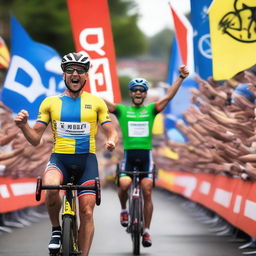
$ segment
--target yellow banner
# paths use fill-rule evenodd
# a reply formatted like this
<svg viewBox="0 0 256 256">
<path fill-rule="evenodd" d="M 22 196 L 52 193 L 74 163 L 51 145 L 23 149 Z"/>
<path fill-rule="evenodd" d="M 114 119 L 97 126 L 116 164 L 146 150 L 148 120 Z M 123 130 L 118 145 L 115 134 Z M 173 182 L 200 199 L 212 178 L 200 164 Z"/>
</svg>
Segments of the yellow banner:
<svg viewBox="0 0 256 256">
<path fill-rule="evenodd" d="M 10 55 L 7 47 L 3 39 L 0 36 L 0 68 L 6 68 L 6 70 L 9 66 L 10 59 Z"/>
<path fill-rule="evenodd" d="M 214 0 L 209 10 L 210 29 L 212 50 L 213 72 L 213 76 L 215 80 L 222 80 L 229 79 L 239 72 L 249 68 L 256 63 L 256 21 L 255 17 L 256 7 L 256 0 Z"/>
</svg>

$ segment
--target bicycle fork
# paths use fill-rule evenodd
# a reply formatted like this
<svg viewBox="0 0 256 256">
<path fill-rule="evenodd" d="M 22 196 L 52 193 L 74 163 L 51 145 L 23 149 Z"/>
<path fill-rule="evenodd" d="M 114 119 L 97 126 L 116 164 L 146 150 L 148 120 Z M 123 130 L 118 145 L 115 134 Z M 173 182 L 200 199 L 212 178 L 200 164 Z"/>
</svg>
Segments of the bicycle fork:
<svg viewBox="0 0 256 256">
<path fill-rule="evenodd" d="M 138 186 L 134 188 L 132 196 L 132 201 L 134 202 L 134 206 L 133 208 L 134 210 L 139 208 L 137 208 L 140 204 L 140 188 Z M 135 225 L 138 225 L 140 220 L 137 218 L 139 217 L 138 214 L 133 214 L 134 218 L 132 221 L 134 222 L 131 224 Z"/>
<path fill-rule="evenodd" d="M 63 208 L 62 213 L 62 218 L 65 216 L 69 216 L 73 219 L 72 224 L 72 228 L 71 232 L 73 233 L 72 238 L 73 241 L 71 241 L 72 245 L 72 249 L 73 253 L 78 253 L 78 245 L 77 228 L 77 224 L 76 217 L 77 219 L 76 210 L 76 198 L 74 194 L 74 192 L 68 191 L 67 192 L 66 196 L 64 196 Z"/>
</svg>

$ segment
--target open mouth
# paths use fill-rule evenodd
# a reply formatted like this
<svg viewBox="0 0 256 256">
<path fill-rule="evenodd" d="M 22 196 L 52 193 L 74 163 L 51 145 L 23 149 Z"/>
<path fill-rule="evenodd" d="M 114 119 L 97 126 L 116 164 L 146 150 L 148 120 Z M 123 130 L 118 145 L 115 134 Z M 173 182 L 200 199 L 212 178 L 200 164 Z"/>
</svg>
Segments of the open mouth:
<svg viewBox="0 0 256 256">
<path fill-rule="evenodd" d="M 72 79 L 71 82 L 75 84 L 78 84 L 79 83 L 79 79 Z"/>
</svg>

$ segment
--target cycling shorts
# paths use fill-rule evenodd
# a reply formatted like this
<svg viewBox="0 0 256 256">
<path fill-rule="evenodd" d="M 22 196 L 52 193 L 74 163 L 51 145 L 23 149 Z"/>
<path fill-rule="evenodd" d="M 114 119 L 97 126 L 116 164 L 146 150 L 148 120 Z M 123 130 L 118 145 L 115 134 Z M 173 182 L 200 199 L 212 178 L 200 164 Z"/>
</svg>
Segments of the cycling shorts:
<svg viewBox="0 0 256 256">
<path fill-rule="evenodd" d="M 137 167 L 139 171 L 146 172 L 151 172 L 153 169 L 153 163 L 152 152 L 151 150 L 137 149 L 131 150 L 125 150 L 124 153 L 124 158 L 121 164 L 121 171 L 123 170 L 129 172 L 127 171 L 131 172 L 134 171 L 134 168 Z M 153 177 L 152 173 L 148 173 L 150 174 L 142 174 L 141 173 L 140 178 L 151 178 Z M 131 176 L 128 174 L 122 173 L 121 172 L 120 177 Z"/>
<path fill-rule="evenodd" d="M 56 169 L 61 173 L 62 179 L 61 184 L 67 184 L 70 180 L 70 178 L 73 174 L 75 178 L 74 183 L 78 185 L 85 185 L 94 186 L 95 178 L 99 176 L 98 168 L 98 164 L 96 156 L 94 153 L 74 154 L 68 154 L 52 153 L 49 161 L 46 168 L 46 172 Z M 78 192 L 78 196 L 86 194 L 95 194 L 95 191 L 89 190 L 83 190 Z"/>
</svg>

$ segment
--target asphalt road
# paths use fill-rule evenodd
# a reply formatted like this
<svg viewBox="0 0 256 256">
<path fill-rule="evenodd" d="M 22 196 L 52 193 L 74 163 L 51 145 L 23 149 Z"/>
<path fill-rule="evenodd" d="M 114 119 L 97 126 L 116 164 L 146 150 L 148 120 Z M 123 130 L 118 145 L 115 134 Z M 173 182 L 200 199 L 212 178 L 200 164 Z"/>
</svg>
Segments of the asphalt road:
<svg viewBox="0 0 256 256">
<path fill-rule="evenodd" d="M 210 230 L 214 227 L 200 222 L 195 216 L 196 213 L 192 206 L 183 199 L 168 192 L 158 190 L 154 190 L 154 214 L 151 229 L 153 246 L 149 248 L 142 248 L 141 255 L 150 256 L 169 256 L 173 255 L 177 256 L 235 256 L 242 255 L 238 247 L 244 243 L 233 242 L 231 242 L 231 236 L 218 236 Z M 102 191 L 102 202 L 101 206 L 95 208 L 95 234 L 90 255 L 95 256 L 125 256 L 132 255 L 132 246 L 130 237 L 119 223 L 119 204 L 116 193 L 113 189 L 109 188 Z M 47 246 L 50 234 L 50 226 L 48 218 L 41 218 L 38 222 L 22 228 L 13 229 L 13 233 L 0 233 L 0 256 L 44 256 L 48 255 Z"/>
</svg>

